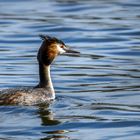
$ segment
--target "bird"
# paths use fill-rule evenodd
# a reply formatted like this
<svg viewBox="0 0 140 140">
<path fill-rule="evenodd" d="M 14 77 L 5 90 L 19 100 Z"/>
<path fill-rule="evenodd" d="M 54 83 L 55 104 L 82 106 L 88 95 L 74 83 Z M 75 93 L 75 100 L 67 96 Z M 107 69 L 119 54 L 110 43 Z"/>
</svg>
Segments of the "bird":
<svg viewBox="0 0 140 140">
<path fill-rule="evenodd" d="M 0 105 L 36 105 L 44 103 L 48 103 L 55 99 L 55 92 L 51 78 L 50 69 L 50 67 L 52 63 L 58 55 L 65 53 L 76 53 L 76 54 L 80 53 L 80 52 L 73 50 L 71 50 L 69 46 L 65 45 L 65 43 L 61 40 L 55 37 L 50 36 L 41 34 L 42 35 L 39 35 L 42 40 L 42 43 L 39 49 L 37 54 L 37 58 L 39 66 L 39 84 L 33 87 L 21 88 L 23 87 L 19 88 L 4 89 L 0 91 Z"/>
</svg>

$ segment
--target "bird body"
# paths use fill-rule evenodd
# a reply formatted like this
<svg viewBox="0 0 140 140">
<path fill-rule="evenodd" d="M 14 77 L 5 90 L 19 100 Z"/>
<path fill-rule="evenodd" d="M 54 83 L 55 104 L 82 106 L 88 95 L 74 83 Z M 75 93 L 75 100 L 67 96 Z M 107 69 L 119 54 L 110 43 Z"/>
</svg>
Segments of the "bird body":
<svg viewBox="0 0 140 140">
<path fill-rule="evenodd" d="M 53 93 L 49 91 L 47 87 L 47 89 L 41 88 L 19 88 L 15 89 L 6 89 L 1 91 L 0 94 L 0 105 L 35 105 L 43 103 L 47 103 L 52 100 L 55 99 L 55 95 L 53 98 L 52 94 Z"/>
<path fill-rule="evenodd" d="M 0 91 L 0 105 L 34 105 L 43 103 L 47 103 L 54 99 L 55 99 L 55 92 L 53 86 L 52 79 L 51 81 L 50 66 L 51 64 L 58 55 L 66 52 L 69 53 L 79 53 L 79 52 L 71 50 L 60 40 L 54 37 L 53 37 L 42 35 L 39 36 L 42 38 L 43 42 L 41 46 L 38 51 L 37 58 L 39 65 L 39 74 L 40 80 L 38 85 L 32 88 L 23 88 L 7 89 Z"/>
</svg>

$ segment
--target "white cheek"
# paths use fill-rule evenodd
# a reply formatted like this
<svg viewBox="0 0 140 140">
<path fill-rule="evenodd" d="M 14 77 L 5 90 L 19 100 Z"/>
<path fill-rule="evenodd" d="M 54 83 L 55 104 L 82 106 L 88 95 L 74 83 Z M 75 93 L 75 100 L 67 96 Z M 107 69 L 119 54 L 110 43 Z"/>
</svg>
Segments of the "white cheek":
<svg viewBox="0 0 140 140">
<path fill-rule="evenodd" d="M 66 52 L 63 48 L 60 47 L 60 45 L 57 45 L 57 48 L 60 54 L 62 54 Z"/>
</svg>

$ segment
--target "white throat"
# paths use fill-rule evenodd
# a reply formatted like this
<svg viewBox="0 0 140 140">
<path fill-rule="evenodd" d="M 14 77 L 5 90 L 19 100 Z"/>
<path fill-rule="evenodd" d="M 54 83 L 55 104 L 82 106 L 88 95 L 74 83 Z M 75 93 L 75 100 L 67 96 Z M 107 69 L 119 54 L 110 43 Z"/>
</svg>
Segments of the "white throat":
<svg viewBox="0 0 140 140">
<path fill-rule="evenodd" d="M 53 99 L 55 98 L 55 93 L 52 82 L 51 77 L 50 70 L 50 66 L 46 66 L 41 64 L 39 66 L 40 80 L 40 82 L 38 86 L 38 87 L 42 88 L 46 88 L 47 90 L 47 94 L 49 92 L 51 94 L 50 98 Z"/>
<path fill-rule="evenodd" d="M 57 49 L 60 54 L 62 54 L 66 52 L 61 46 L 63 46 L 61 44 L 57 44 Z"/>
</svg>

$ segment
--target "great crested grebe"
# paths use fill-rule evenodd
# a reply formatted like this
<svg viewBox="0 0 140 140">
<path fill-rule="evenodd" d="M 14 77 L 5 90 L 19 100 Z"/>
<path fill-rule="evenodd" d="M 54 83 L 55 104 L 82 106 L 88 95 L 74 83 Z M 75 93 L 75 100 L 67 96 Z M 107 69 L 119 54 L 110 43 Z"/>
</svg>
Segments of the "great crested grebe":
<svg viewBox="0 0 140 140">
<path fill-rule="evenodd" d="M 11 89 L 7 89 L 0 91 L 0 105 L 34 105 L 44 103 L 46 103 L 54 99 L 55 99 L 55 93 L 51 79 L 50 72 L 50 66 L 53 61 L 57 55 L 64 53 L 79 53 L 79 52 L 72 50 L 71 50 L 60 40 L 54 37 L 52 37 L 44 35 L 40 35 L 41 39 L 42 37 L 43 42 L 39 50 L 37 55 L 37 59 L 39 64 L 39 71 L 40 81 L 38 85 L 32 88 L 27 88 Z"/>
</svg>

